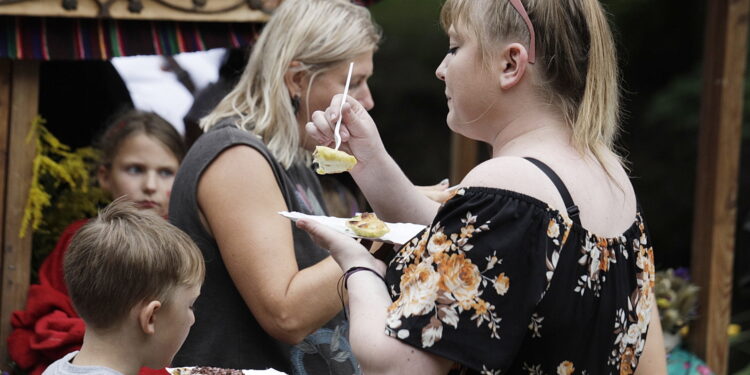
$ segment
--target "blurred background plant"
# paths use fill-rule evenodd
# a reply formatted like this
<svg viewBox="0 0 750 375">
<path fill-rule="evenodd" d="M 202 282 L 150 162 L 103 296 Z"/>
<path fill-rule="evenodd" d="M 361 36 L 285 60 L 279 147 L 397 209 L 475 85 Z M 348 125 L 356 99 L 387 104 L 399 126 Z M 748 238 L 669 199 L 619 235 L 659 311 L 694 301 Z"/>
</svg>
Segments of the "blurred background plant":
<svg viewBox="0 0 750 375">
<path fill-rule="evenodd" d="M 682 328 L 687 326 L 688 321 L 695 320 L 699 287 L 691 283 L 688 272 L 686 268 L 679 268 L 675 270 L 670 268 L 665 270 L 656 272 L 655 294 L 660 313 L 661 323 L 663 331 L 673 334 L 678 334 Z"/>
<path fill-rule="evenodd" d="M 61 232 L 71 223 L 76 220 L 96 215 L 98 207 L 109 202 L 106 193 L 93 183 L 95 170 L 99 157 L 97 151 L 90 147 L 83 147 L 73 150 L 55 137 L 45 126 L 45 119 L 36 117 L 27 141 L 36 141 L 36 153 L 33 163 L 33 176 L 28 200 L 26 204 L 20 236 L 24 236 L 30 226 L 33 233 L 32 273 L 32 282 L 36 282 L 38 269 L 44 259 L 53 249 Z"/>
<path fill-rule="evenodd" d="M 689 274 L 687 268 L 679 268 L 675 270 L 670 268 L 665 270 L 656 272 L 655 296 L 660 315 L 661 324 L 664 335 L 665 348 L 669 352 L 681 343 L 681 336 L 687 335 L 687 324 L 697 316 L 697 304 L 699 287 L 690 282 Z"/>
</svg>

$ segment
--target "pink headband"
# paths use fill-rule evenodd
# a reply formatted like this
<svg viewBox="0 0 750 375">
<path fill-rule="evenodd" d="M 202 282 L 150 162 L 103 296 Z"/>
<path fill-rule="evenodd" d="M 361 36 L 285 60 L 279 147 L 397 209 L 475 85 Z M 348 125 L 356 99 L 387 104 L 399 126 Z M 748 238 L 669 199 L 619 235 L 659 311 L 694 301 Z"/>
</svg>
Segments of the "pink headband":
<svg viewBox="0 0 750 375">
<path fill-rule="evenodd" d="M 529 63 L 534 65 L 535 61 L 535 34 L 534 30 L 533 25 L 523 5 L 520 0 L 509 0 L 512 5 L 516 10 L 525 22 L 527 26 L 530 35 L 529 56 Z"/>
</svg>

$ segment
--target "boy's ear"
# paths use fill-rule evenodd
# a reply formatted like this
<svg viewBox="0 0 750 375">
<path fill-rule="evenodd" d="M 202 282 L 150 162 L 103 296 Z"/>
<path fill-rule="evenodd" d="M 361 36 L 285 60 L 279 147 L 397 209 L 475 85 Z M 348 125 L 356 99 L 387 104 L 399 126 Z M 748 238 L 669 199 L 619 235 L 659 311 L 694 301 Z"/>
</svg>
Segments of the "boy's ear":
<svg viewBox="0 0 750 375">
<path fill-rule="evenodd" d="M 155 332 L 155 322 L 156 318 L 155 315 L 157 311 L 161 306 L 161 301 L 154 300 L 147 303 L 141 307 L 138 316 L 139 324 L 143 332 L 148 335 L 153 335 Z"/>
<path fill-rule="evenodd" d="M 284 81 L 291 96 L 301 96 L 305 88 L 305 79 L 308 74 L 304 71 L 300 71 L 296 69 L 302 64 L 298 61 L 292 61 L 289 65 L 288 69 L 284 75 Z"/>
<path fill-rule="evenodd" d="M 105 167 L 104 165 L 100 165 L 97 170 L 97 177 L 99 185 L 102 189 L 106 191 L 110 191 L 110 186 L 109 177 L 110 173 L 109 168 Z"/>
<path fill-rule="evenodd" d="M 500 81 L 501 89 L 506 90 L 510 89 L 520 82 L 525 73 L 528 62 L 528 53 L 525 47 L 519 43 L 511 43 L 502 50 L 499 57 Z"/>
</svg>

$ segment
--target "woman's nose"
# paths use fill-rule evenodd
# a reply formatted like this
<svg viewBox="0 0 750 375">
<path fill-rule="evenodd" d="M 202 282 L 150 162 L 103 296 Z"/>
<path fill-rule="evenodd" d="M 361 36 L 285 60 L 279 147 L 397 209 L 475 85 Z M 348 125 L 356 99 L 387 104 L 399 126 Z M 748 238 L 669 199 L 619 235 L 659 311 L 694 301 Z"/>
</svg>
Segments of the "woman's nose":
<svg viewBox="0 0 750 375">
<path fill-rule="evenodd" d="M 363 88 L 358 94 L 356 98 L 363 106 L 368 112 L 373 108 L 375 104 L 368 86 L 365 82 Z"/>
</svg>

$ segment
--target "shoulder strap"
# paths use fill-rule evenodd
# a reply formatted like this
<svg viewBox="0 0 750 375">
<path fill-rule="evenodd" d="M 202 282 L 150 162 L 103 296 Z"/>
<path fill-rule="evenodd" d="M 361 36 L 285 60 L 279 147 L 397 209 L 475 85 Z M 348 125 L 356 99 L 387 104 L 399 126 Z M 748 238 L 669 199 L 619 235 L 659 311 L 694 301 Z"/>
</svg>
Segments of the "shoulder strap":
<svg viewBox="0 0 750 375">
<path fill-rule="evenodd" d="M 556 173 L 546 164 L 534 158 L 528 157 L 523 157 L 532 163 L 545 173 L 554 184 L 558 190 L 562 198 L 569 216 L 575 223 L 579 225 L 581 224 L 579 216 L 579 208 L 575 205 L 569 192 L 565 185 Z"/>
</svg>

